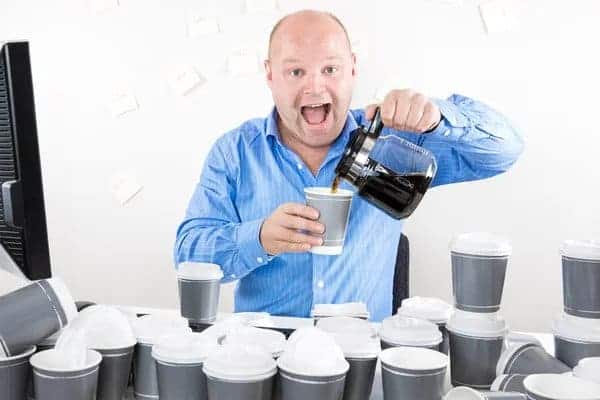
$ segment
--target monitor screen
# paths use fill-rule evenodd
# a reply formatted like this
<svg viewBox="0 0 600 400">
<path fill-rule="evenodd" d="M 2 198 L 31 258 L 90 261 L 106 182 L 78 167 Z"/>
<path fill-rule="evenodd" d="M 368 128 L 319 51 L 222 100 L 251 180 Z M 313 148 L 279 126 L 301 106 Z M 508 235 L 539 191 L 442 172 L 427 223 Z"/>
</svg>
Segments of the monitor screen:
<svg viewBox="0 0 600 400">
<path fill-rule="evenodd" d="M 30 63 L 29 46 L 27 42 L 4 43 L 0 50 L 0 183 L 1 187 L 0 210 L 0 266 L 7 270 L 20 271 L 29 279 L 40 279 L 50 277 L 51 273 L 39 152 L 36 123 L 32 76 Z"/>
</svg>

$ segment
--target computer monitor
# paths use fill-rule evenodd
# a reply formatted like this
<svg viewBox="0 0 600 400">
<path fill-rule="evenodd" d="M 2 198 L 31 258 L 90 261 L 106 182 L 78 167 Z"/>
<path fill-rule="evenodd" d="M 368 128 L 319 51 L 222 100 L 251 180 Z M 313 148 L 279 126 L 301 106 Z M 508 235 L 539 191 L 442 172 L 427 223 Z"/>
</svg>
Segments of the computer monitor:
<svg viewBox="0 0 600 400">
<path fill-rule="evenodd" d="M 0 268 L 32 280 L 47 278 L 51 276 L 51 271 L 44 202 L 41 170 L 36 123 L 32 76 L 30 62 L 29 46 L 27 42 L 4 43 L 0 50 L 0 183 L 1 187 L 0 206 Z"/>
</svg>

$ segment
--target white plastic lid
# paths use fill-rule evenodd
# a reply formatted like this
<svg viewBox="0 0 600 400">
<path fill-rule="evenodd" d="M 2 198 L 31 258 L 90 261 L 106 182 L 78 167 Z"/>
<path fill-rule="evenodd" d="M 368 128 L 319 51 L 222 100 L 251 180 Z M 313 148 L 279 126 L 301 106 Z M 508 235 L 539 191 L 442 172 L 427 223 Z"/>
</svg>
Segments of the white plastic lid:
<svg viewBox="0 0 600 400">
<path fill-rule="evenodd" d="M 512 253 L 512 248 L 508 240 L 496 234 L 485 232 L 473 232 L 471 233 L 464 233 L 457 236 L 451 241 L 451 251 L 458 253 L 479 256 L 508 256 Z"/>
<path fill-rule="evenodd" d="M 578 363 L 573 369 L 573 375 L 579 378 L 594 382 L 600 384 L 600 357 L 590 357 L 581 359 Z"/>
<path fill-rule="evenodd" d="M 293 332 L 289 338 L 285 350 L 278 360 L 278 366 L 282 369 L 291 373 L 301 375 L 319 377 L 324 377 L 340 375 L 348 372 L 349 366 L 340 347 L 332 336 L 318 328 L 312 327 L 303 327 Z"/>
<path fill-rule="evenodd" d="M 236 329 L 232 329 L 226 334 L 222 344 L 253 345 L 259 346 L 274 357 L 278 357 L 283 351 L 286 341 L 285 335 L 280 332 L 268 329 L 264 329 L 248 326 L 243 326 Z"/>
<path fill-rule="evenodd" d="M 331 333 L 336 343 L 340 346 L 345 358 L 365 359 L 376 358 L 381 351 L 381 346 L 380 341 L 376 336 L 366 335 L 362 333 L 341 333 Z"/>
<path fill-rule="evenodd" d="M 70 325 L 83 328 L 86 332 L 86 342 L 88 349 L 105 350 L 119 349 L 134 346 L 137 342 L 130 323 L 126 315 L 117 309 L 109 306 L 99 305 L 95 305 L 86 308 L 80 312 L 78 316 Z"/>
<path fill-rule="evenodd" d="M 214 337 L 200 333 L 188 332 L 162 337 L 152 348 L 152 356 L 156 359 L 165 362 L 179 364 L 195 364 L 204 362 L 208 356 L 218 349 L 219 345 Z"/>
<path fill-rule="evenodd" d="M 596 260 L 600 261 L 600 240 L 565 240 L 562 244 L 560 248 L 560 252 L 562 256 L 580 259 L 592 260 Z"/>
<path fill-rule="evenodd" d="M 206 359 L 203 366 L 203 370 L 206 375 L 219 379 L 231 381 L 260 381 L 268 378 L 276 374 L 277 370 L 276 364 L 271 355 L 261 347 L 255 346 L 229 344 L 221 346 Z"/>
<path fill-rule="evenodd" d="M 353 196 L 353 192 L 349 190 L 338 188 L 336 192 L 331 192 L 331 187 L 308 187 L 304 189 L 304 193 L 308 195 L 312 194 L 324 196 L 325 195 L 332 197 L 340 197 L 347 198 Z"/>
<path fill-rule="evenodd" d="M 78 314 L 75 302 L 68 288 L 62 279 L 55 277 L 46 280 L 52 288 L 56 295 L 63 309 L 66 316 L 68 322 L 72 321 Z"/>
<path fill-rule="evenodd" d="M 67 355 L 58 349 L 49 349 L 35 354 L 30 358 L 30 362 L 33 367 L 49 371 L 58 372 L 76 372 L 90 368 L 100 364 L 102 357 L 99 352 L 92 350 L 87 350 L 84 365 L 74 365 Z"/>
<path fill-rule="evenodd" d="M 435 346 L 442 342 L 443 338 L 438 326 L 433 323 L 423 319 L 394 315 L 383 320 L 379 333 L 381 339 L 393 345 L 406 346 Z"/>
<path fill-rule="evenodd" d="M 437 324 L 440 323 L 446 323 L 452 314 L 454 306 L 438 298 L 422 297 L 416 296 L 410 298 L 404 299 L 398 309 L 397 314 L 402 316 L 419 318 L 424 319 Z"/>
<path fill-rule="evenodd" d="M 524 385 L 527 391 L 539 396 L 550 399 L 565 400 L 600 400 L 600 385 L 596 383 L 588 381 L 575 377 L 558 374 L 533 374 L 524 379 Z"/>
<path fill-rule="evenodd" d="M 448 330 L 462 335 L 487 338 L 494 338 L 507 335 L 508 327 L 506 321 L 497 313 L 477 313 L 460 310 L 456 310 L 448 322 L 447 327 Z"/>
<path fill-rule="evenodd" d="M 364 317 L 368 318 L 369 314 L 365 303 L 359 302 L 348 302 L 350 303 L 330 304 L 315 304 L 310 314 L 315 317 L 336 316 L 347 316 Z"/>
<path fill-rule="evenodd" d="M 568 314 L 563 311 L 553 320 L 553 331 L 554 335 L 568 340 L 575 341 L 593 342 L 600 343 L 600 319 L 578 317 Z"/>
<path fill-rule="evenodd" d="M 219 265 L 211 263 L 195 262 L 191 262 L 183 262 L 178 265 L 177 272 L 178 278 L 190 280 L 219 280 L 224 276 L 221 268 Z"/>
<path fill-rule="evenodd" d="M 163 336 L 166 336 L 180 333 L 191 332 L 187 320 L 181 317 L 169 317 L 157 314 L 149 314 L 137 318 L 133 323 L 133 329 L 139 343 L 153 344 Z"/>
<path fill-rule="evenodd" d="M 345 316 L 337 316 L 335 317 L 328 317 L 322 318 L 317 321 L 316 326 L 324 331 L 331 333 L 351 334 L 361 334 L 368 337 L 375 337 L 377 334 L 373 326 L 367 320 Z"/>
<path fill-rule="evenodd" d="M 380 358 L 381 362 L 393 367 L 398 368 L 419 371 L 435 370 L 447 367 L 448 363 L 448 356 L 438 351 L 424 348 L 414 347 L 394 347 L 383 350 L 381 353 Z"/>
<path fill-rule="evenodd" d="M 486 400 L 486 397 L 480 392 L 474 389 L 464 386 L 456 387 L 447 392 L 443 400 Z"/>
</svg>

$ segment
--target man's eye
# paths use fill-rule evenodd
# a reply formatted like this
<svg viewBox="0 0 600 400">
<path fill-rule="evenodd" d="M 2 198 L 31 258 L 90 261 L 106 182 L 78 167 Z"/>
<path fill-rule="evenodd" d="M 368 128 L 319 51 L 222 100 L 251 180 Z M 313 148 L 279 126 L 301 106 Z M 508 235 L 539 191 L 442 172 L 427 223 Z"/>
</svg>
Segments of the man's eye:
<svg viewBox="0 0 600 400">
<path fill-rule="evenodd" d="M 290 71 L 290 75 L 294 77 L 298 77 L 301 76 L 302 72 L 302 70 L 300 69 L 294 69 Z"/>
<path fill-rule="evenodd" d="M 325 68 L 325 73 L 329 74 L 333 74 L 333 73 L 337 72 L 337 67 L 331 66 L 329 66 Z"/>
</svg>

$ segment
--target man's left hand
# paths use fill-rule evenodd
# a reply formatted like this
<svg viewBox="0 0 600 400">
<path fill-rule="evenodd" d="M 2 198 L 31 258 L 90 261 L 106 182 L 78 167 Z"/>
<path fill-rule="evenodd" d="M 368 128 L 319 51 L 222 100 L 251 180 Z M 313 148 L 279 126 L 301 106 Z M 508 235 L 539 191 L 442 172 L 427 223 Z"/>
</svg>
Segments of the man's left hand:
<svg viewBox="0 0 600 400">
<path fill-rule="evenodd" d="M 368 105 L 365 111 L 367 119 L 372 120 L 377 106 L 381 106 L 381 115 L 384 126 L 399 130 L 416 133 L 422 133 L 430 131 L 436 128 L 441 119 L 441 114 L 437 105 L 426 96 L 411 89 L 391 90 L 385 97 L 383 103 L 379 105 L 375 104 Z"/>
</svg>

